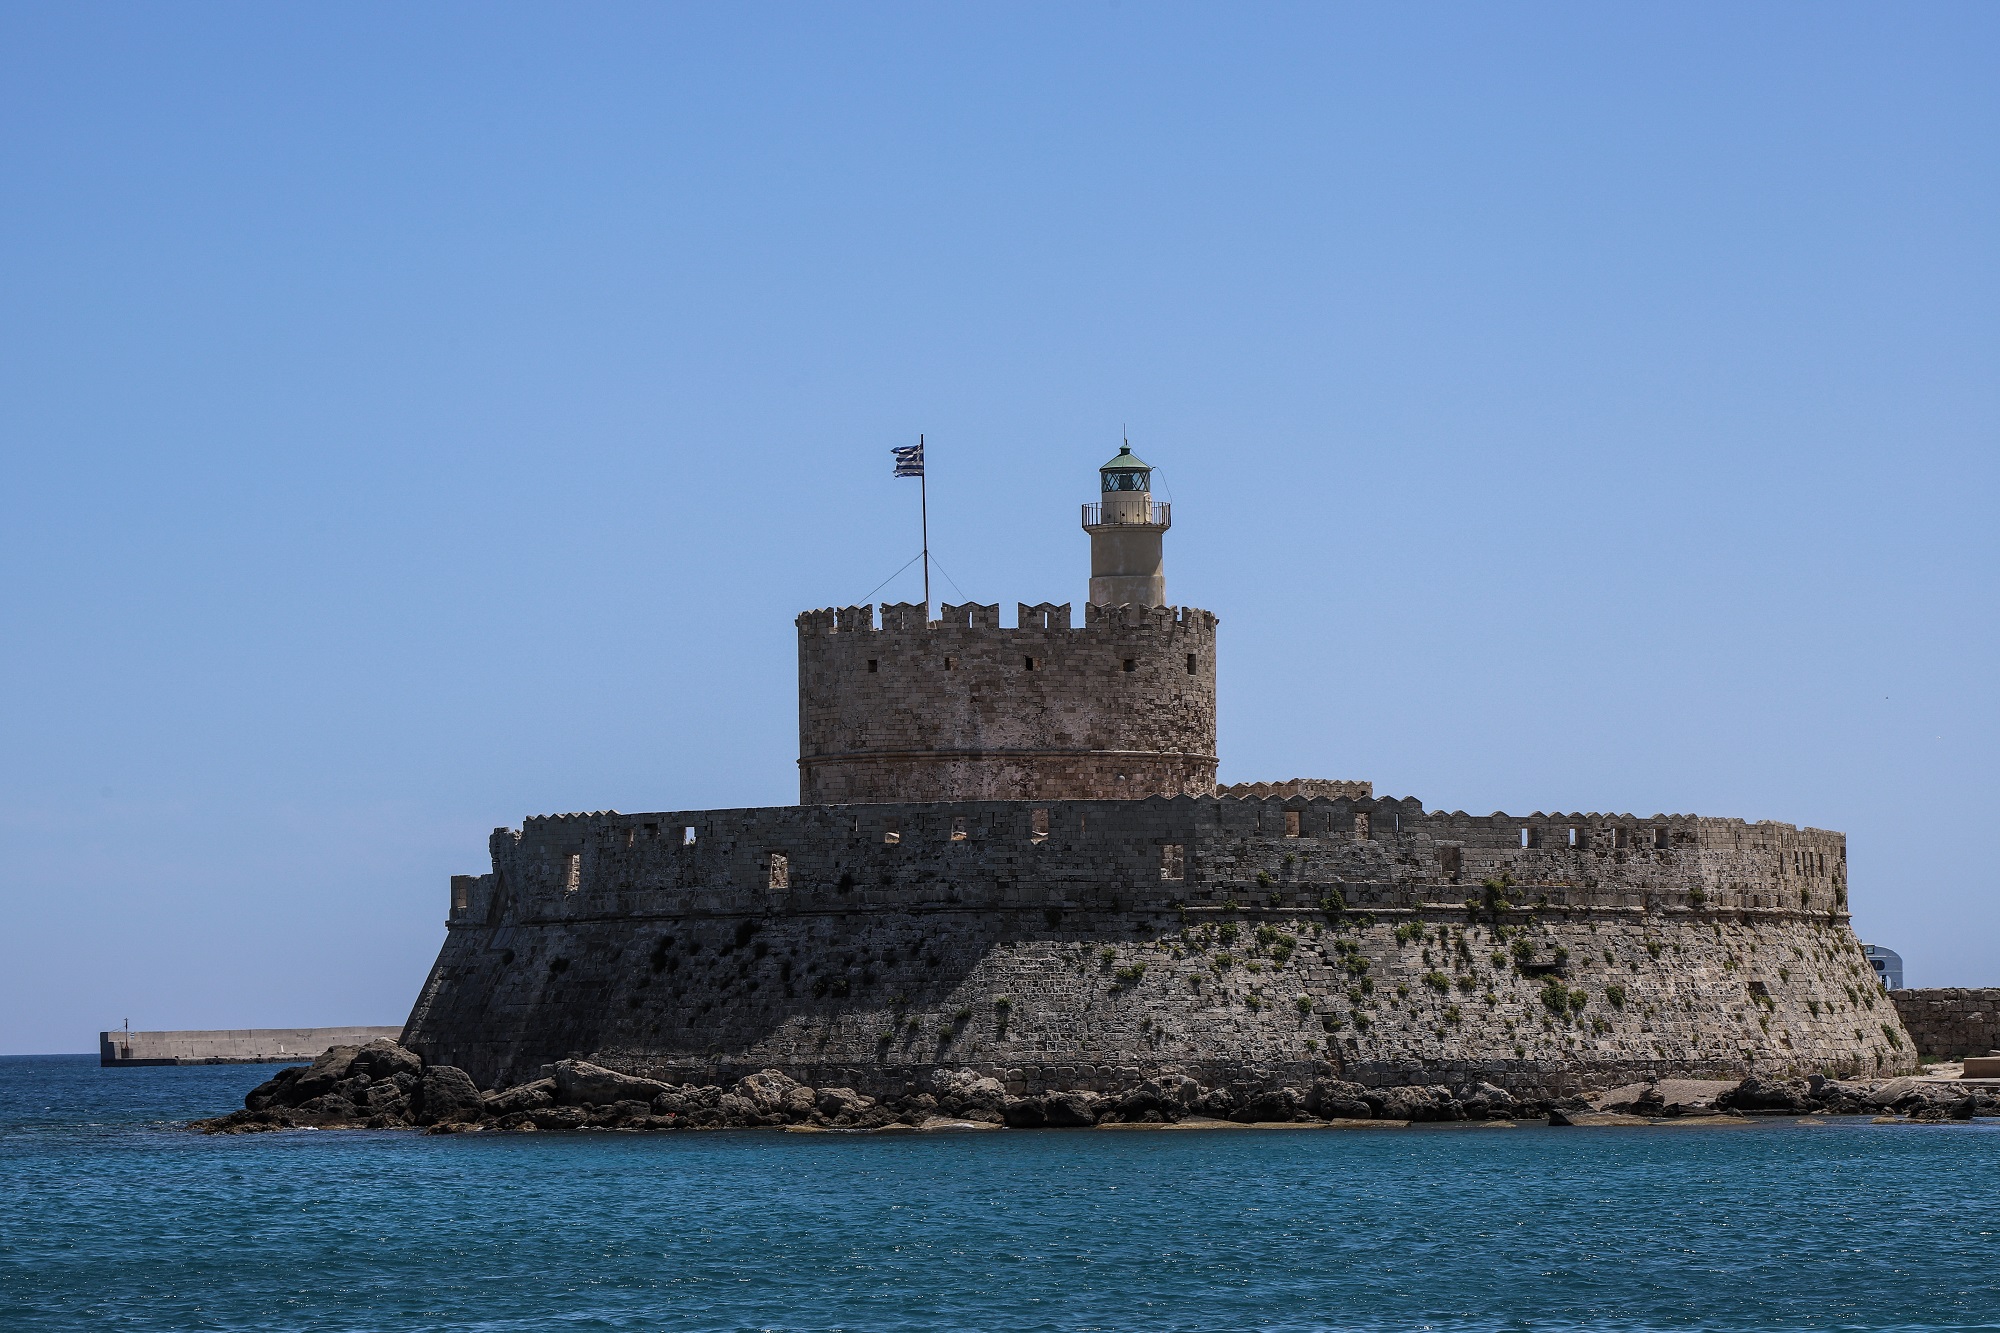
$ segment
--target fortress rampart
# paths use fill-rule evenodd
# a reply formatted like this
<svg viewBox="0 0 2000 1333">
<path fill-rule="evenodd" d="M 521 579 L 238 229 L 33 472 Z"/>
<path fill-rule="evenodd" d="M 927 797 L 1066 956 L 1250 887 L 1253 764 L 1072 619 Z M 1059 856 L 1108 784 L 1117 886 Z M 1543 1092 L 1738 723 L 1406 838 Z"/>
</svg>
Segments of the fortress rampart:
<svg viewBox="0 0 2000 1333">
<path fill-rule="evenodd" d="M 1215 616 L 1192 608 L 1085 605 L 1085 625 L 1073 628 L 1069 605 L 1020 605 L 1016 628 L 1001 628 L 998 605 L 945 605 L 937 622 L 925 623 L 923 606 L 884 605 L 879 628 L 871 606 L 811 611 L 798 616 L 800 701 L 800 800 L 808 805 L 919 800 L 1129 799 L 1155 795 L 1205 795 L 1214 792 L 1216 767 Z"/>
<path fill-rule="evenodd" d="M 2000 988 L 1935 988 L 1927 989 L 1905 989 L 1888 992 L 1921 1057 L 1952 1059 L 1968 1056 L 1983 1056 L 2000 1049 Z"/>
<path fill-rule="evenodd" d="M 448 939 L 408 1021 L 406 1044 L 489 1085 L 519 1081 L 568 1056 L 678 1083 L 719 1084 L 773 1066 L 811 1086 L 912 1095 L 942 1070 L 993 1074 L 1015 1093 L 1130 1087 L 1145 1078 L 1189 1073 L 1206 1085 L 1316 1079 L 1328 1068 L 1365 1085 L 1491 1082 L 1536 1101 L 1655 1075 L 1898 1074 L 1915 1068 L 1915 1048 L 1848 926 L 1845 837 L 1825 830 L 1688 815 L 1441 813 L 1354 781 L 1304 779 L 1216 788 L 1216 617 L 1163 604 L 1166 509 L 1150 500 L 1151 469 L 1127 448 L 1100 469 L 1100 502 L 1085 509 L 1093 594 L 1078 628 L 1067 605 L 1020 605 L 1015 628 L 1001 627 L 998 605 L 884 605 L 810 611 L 798 617 L 801 806 L 535 818 L 492 835 L 490 872 L 452 878 Z"/>
<path fill-rule="evenodd" d="M 807 1082 L 888 1088 L 940 1065 L 991 1071 L 1028 1090 L 1127 1078 L 1137 1072 L 1327 1061 L 1365 1084 L 1476 1078 L 1542 1094 L 1647 1075 L 1903 1071 L 1915 1056 L 1846 923 L 1844 837 L 1827 831 L 1696 816 L 1427 813 L 1415 799 L 1181 798 L 1122 801 L 903 803 L 536 818 L 492 836 L 493 871 L 453 879 L 449 939 L 408 1023 L 407 1044 L 488 1084 L 533 1076 L 538 1066 L 570 1055 L 683 1082 L 776 1066 Z"/>
</svg>

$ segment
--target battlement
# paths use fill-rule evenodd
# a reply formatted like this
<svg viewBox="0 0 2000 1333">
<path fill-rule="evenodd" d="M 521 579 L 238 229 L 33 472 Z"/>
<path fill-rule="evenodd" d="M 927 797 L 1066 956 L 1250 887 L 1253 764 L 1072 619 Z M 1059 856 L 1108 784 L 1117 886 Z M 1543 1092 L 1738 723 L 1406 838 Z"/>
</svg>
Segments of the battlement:
<svg viewBox="0 0 2000 1333">
<path fill-rule="evenodd" d="M 1318 910 L 1336 892 L 1347 908 L 1392 912 L 1459 908 L 1497 881 L 1508 910 L 1743 913 L 1846 918 L 1845 835 L 1787 824 L 1679 814 L 1469 814 L 1427 810 L 1417 798 L 1292 796 L 1029 802 L 921 802 L 537 817 L 494 833 L 492 874 L 453 879 L 453 923 L 603 914 L 746 913 L 879 909 L 1110 907 L 1162 911 L 1230 904 L 1241 908 Z"/>
<path fill-rule="evenodd" d="M 1257 799 L 1286 796 L 1368 798 L 1373 796 L 1372 782 L 1294 778 L 1277 782 L 1238 783 L 1217 787 L 1217 797 L 1241 799 Z"/>
<path fill-rule="evenodd" d="M 873 605 L 819 609 L 799 615 L 801 801 L 810 804 L 936 799 L 1135 799 L 1153 795 L 1211 795 L 1215 763 L 1215 616 L 1197 608 L 1086 605 L 1084 626 L 1073 626 L 1070 604 L 1018 604 L 1016 626 L 1002 627 L 999 604 L 944 604 L 936 620 L 926 621 L 918 604 L 883 605 L 879 626 Z"/>
<path fill-rule="evenodd" d="M 1017 603 L 1017 625 L 1004 628 L 1000 623 L 1000 604 L 940 604 L 938 619 L 926 621 L 922 604 L 902 603 L 882 604 L 879 625 L 874 604 L 809 610 L 794 619 L 801 637 L 846 634 L 936 633 L 961 630 L 1007 633 L 1072 630 L 1072 604 L 1033 603 Z M 1157 630 L 1182 633 L 1212 633 L 1218 619 L 1211 613 L 1197 608 L 1086 604 L 1084 629 Z"/>
</svg>

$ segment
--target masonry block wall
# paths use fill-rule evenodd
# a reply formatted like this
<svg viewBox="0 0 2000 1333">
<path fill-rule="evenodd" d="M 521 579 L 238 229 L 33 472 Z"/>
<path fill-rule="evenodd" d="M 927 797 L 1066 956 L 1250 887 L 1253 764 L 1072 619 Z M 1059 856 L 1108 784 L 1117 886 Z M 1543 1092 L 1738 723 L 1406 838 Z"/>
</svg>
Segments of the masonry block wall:
<svg viewBox="0 0 2000 1333">
<path fill-rule="evenodd" d="M 1195 608 L 1085 607 L 1085 625 L 1074 627 L 1068 605 L 1020 605 L 1016 628 L 1001 628 L 998 605 L 945 605 L 937 622 L 925 624 L 922 606 L 884 605 L 879 627 L 872 606 L 809 611 L 797 617 L 799 641 L 801 803 L 808 805 L 924 800 L 1133 799 L 1156 795 L 1209 795 L 1216 789 L 1215 616 Z"/>
<path fill-rule="evenodd" d="M 1428 812 L 1415 799 L 1293 797 L 861 804 L 537 818 L 493 834 L 491 872 L 453 880 L 448 939 L 408 1022 L 407 1044 L 492 1086 L 569 1055 L 684 1082 L 778 1066 L 808 1082 L 888 1090 L 937 1065 L 989 1071 L 1018 1089 L 1099 1086 L 1166 1069 L 1210 1071 L 1328 1061 L 1361 1083 L 1491 1081 L 1524 1093 L 1558 1094 L 1645 1076 L 1908 1072 L 1916 1049 L 1861 953 L 1846 916 L 1845 837 L 1829 831 L 1690 816 Z"/>
<path fill-rule="evenodd" d="M 1969 1055 L 1985 1055 L 2000 1049 L 2000 988 L 1923 988 L 1887 992 L 1921 1055 L 1927 1058 L 1953 1059 Z"/>
</svg>

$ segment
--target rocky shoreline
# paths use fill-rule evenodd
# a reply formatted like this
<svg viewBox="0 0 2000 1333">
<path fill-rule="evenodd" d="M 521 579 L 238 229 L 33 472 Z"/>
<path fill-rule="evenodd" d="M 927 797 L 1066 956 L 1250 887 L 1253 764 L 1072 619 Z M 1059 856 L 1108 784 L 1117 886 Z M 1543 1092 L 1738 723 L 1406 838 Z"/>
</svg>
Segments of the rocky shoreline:
<svg viewBox="0 0 2000 1333">
<path fill-rule="evenodd" d="M 461 1068 L 426 1063 L 393 1040 L 380 1039 L 361 1046 L 332 1047 L 309 1065 L 287 1068 L 246 1095 L 244 1109 L 190 1124 L 205 1134 L 238 1134 L 301 1128 L 416 1129 L 431 1132 L 661 1131 L 738 1128 L 854 1131 L 1182 1126 L 1382 1126 L 1446 1122 L 1505 1122 L 1546 1117 L 1555 1125 L 1691 1123 L 1757 1116 L 1858 1115 L 1947 1123 L 2000 1113 L 2000 1087 L 1955 1088 L 1940 1080 L 1906 1077 L 1876 1083 L 1830 1079 L 1661 1080 L 1545 1104 L 1523 1100 L 1492 1084 L 1367 1087 L 1326 1074 L 1305 1081 L 1246 1068 L 1230 1082 L 1207 1085 L 1184 1075 L 1161 1074 L 1118 1092 L 1055 1091 L 1029 1096 L 1010 1095 L 998 1080 L 966 1071 L 940 1070 L 898 1096 L 870 1097 L 845 1087 L 811 1088 L 774 1069 L 750 1075 L 727 1085 L 670 1084 L 571 1059 L 555 1063 L 543 1079 L 483 1092 Z"/>
</svg>

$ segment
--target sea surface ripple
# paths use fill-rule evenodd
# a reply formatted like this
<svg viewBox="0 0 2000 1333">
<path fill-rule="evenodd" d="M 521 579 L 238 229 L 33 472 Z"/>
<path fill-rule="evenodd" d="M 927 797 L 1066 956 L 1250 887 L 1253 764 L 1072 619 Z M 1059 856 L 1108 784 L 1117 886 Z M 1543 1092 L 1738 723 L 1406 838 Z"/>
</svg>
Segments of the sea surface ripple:
<svg viewBox="0 0 2000 1333">
<path fill-rule="evenodd" d="M 236 1105 L 268 1066 L 101 1070 L 93 1057 L 0 1058 L 0 1330 L 1274 1330 L 2000 1329 L 2000 1125 L 1938 1127 L 1771 1123 L 1740 1129 L 1419 1128 L 1400 1132 L 1039 1132 L 881 1136 L 732 1132 L 491 1136 L 323 1130 L 207 1139 L 176 1125 Z"/>
</svg>

